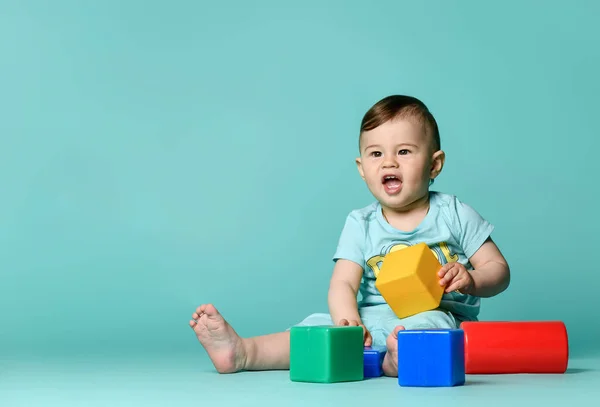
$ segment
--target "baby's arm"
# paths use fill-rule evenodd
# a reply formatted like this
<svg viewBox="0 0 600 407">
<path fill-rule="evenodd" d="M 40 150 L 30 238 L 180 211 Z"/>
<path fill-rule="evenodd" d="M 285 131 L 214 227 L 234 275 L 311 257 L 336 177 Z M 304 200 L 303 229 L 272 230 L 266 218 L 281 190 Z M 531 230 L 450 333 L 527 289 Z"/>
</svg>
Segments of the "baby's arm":
<svg viewBox="0 0 600 407">
<path fill-rule="evenodd" d="M 495 243 L 489 237 L 484 243 L 469 260 L 474 269 L 470 271 L 473 281 L 473 287 L 469 294 L 479 297 L 492 297 L 507 289 L 510 283 L 510 272 L 509 267 L 504 257 Z"/>
<path fill-rule="evenodd" d="M 354 320 L 362 324 L 358 310 L 357 301 L 357 293 L 360 286 L 363 270 L 361 266 L 354 262 L 344 259 L 340 259 L 336 261 L 330 283 L 328 295 L 328 301 L 330 313 L 334 324 L 338 324 L 343 318 L 349 321 Z"/>
</svg>

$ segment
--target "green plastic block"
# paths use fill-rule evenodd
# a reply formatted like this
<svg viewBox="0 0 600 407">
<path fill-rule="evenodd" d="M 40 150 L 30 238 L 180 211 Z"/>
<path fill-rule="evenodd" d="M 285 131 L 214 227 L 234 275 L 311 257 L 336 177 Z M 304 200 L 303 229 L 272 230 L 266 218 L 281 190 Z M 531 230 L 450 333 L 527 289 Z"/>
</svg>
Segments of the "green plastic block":
<svg viewBox="0 0 600 407">
<path fill-rule="evenodd" d="M 364 364 L 363 328 L 351 326 L 304 326 L 300 327 L 291 327 L 290 332 L 290 377 L 291 381 L 327 383 L 364 380 Z"/>
</svg>

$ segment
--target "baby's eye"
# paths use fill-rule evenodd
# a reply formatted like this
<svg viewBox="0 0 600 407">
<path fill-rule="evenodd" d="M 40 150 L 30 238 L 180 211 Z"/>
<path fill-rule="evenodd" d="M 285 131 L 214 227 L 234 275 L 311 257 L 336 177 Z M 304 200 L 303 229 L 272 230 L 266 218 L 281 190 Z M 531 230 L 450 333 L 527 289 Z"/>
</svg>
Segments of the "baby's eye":
<svg viewBox="0 0 600 407">
<path fill-rule="evenodd" d="M 377 151 L 373 151 L 372 153 L 371 151 L 371 155 L 374 157 L 379 157 L 381 156 L 381 152 Z"/>
<path fill-rule="evenodd" d="M 399 151 L 399 155 L 405 155 L 409 153 L 410 151 L 406 149 L 403 149 Z"/>
</svg>

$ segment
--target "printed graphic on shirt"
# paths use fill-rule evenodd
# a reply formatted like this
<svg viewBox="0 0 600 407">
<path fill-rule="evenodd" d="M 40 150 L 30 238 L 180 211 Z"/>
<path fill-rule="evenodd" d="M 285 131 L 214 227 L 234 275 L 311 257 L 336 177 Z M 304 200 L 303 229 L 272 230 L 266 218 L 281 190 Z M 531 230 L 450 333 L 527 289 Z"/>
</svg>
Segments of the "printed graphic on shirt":
<svg viewBox="0 0 600 407">
<path fill-rule="evenodd" d="M 412 246 L 411 244 L 402 242 L 397 242 L 383 249 L 382 254 L 371 257 L 366 263 L 376 279 L 377 277 L 386 254 Z M 457 262 L 459 257 L 457 254 L 451 252 L 446 242 L 441 242 L 429 247 L 432 252 L 438 259 L 441 265 L 451 262 Z"/>
</svg>

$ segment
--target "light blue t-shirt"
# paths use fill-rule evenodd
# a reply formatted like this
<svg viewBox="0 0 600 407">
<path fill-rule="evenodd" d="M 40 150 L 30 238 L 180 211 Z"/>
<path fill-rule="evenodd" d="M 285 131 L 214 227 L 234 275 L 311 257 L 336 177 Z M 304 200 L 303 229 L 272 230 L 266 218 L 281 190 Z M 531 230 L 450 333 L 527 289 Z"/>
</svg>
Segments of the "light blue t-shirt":
<svg viewBox="0 0 600 407">
<path fill-rule="evenodd" d="M 381 304 L 386 302 L 374 285 L 385 255 L 391 251 L 414 245 L 422 242 L 426 243 L 435 254 L 442 265 L 451 262 L 461 262 L 467 270 L 473 270 L 469 258 L 475 253 L 491 234 L 494 227 L 470 206 L 462 202 L 455 196 L 430 190 L 430 208 L 425 218 L 413 231 L 405 232 L 393 227 L 383 218 L 380 202 L 375 202 L 363 208 L 354 210 L 347 216 L 333 260 L 347 259 L 360 265 L 364 270 L 360 288 L 362 299 L 359 303 L 359 307 Z M 453 313 L 458 320 L 477 320 L 480 307 L 480 298 L 452 292 L 443 294 L 440 307 Z"/>
</svg>

